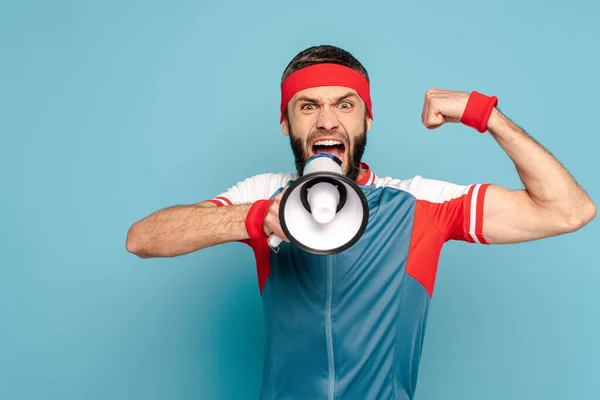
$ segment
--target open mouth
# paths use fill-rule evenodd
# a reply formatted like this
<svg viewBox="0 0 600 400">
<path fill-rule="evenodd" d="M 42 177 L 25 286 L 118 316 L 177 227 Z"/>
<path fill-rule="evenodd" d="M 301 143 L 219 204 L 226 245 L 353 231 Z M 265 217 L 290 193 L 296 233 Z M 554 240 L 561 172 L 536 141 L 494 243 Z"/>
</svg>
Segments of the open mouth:
<svg viewBox="0 0 600 400">
<path fill-rule="evenodd" d="M 313 154 L 326 153 L 334 156 L 338 158 L 343 161 L 343 156 L 345 152 L 345 146 L 342 141 L 334 140 L 320 140 L 313 143 L 312 150 Z"/>
</svg>

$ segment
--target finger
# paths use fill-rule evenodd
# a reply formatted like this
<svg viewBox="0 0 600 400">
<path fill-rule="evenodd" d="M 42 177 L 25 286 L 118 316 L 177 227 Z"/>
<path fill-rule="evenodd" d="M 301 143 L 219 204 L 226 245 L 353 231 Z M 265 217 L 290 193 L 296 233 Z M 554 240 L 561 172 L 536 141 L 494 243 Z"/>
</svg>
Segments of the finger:
<svg viewBox="0 0 600 400">
<path fill-rule="evenodd" d="M 435 129 L 440 126 L 446 122 L 444 116 L 437 105 L 433 100 L 428 107 L 427 112 L 425 116 L 425 126 L 429 129 Z"/>
<path fill-rule="evenodd" d="M 272 217 L 271 214 L 268 213 L 263 221 L 263 229 L 265 232 L 265 234 L 269 235 L 273 233 L 273 231 L 271 227 L 272 223 L 271 221 Z"/>
<path fill-rule="evenodd" d="M 421 115 L 422 122 L 425 126 L 426 124 L 426 117 L 428 110 L 429 100 L 429 96 L 428 92 L 425 92 L 423 107 Z"/>
<path fill-rule="evenodd" d="M 278 216 L 279 215 L 280 203 L 278 200 L 274 199 L 270 206 L 268 210 L 268 213 Z"/>
<path fill-rule="evenodd" d="M 280 201 L 284 194 L 288 188 L 290 186 L 286 186 L 278 195 L 276 195 L 274 199 L 278 201 Z"/>
<path fill-rule="evenodd" d="M 274 204 L 269 209 L 267 215 L 268 216 L 270 216 L 276 219 L 277 220 L 279 220 L 279 207 L 276 203 L 272 203 Z"/>
<path fill-rule="evenodd" d="M 276 224 L 273 228 L 274 233 L 284 241 L 288 243 L 290 242 L 290 241 L 285 234 L 279 224 Z"/>
<path fill-rule="evenodd" d="M 439 96 L 441 91 L 435 88 L 431 88 L 426 91 L 424 97 L 424 105 L 422 115 L 422 121 L 424 125 L 428 126 L 428 121 L 430 117 L 432 112 L 435 108 L 436 100 Z"/>
<path fill-rule="evenodd" d="M 270 233 L 273 233 L 279 237 L 283 240 L 289 243 L 289 240 L 285 234 L 284 234 L 280 224 L 278 218 L 275 218 L 272 214 L 268 214 L 267 218 L 265 218 L 265 223 Z"/>
<path fill-rule="evenodd" d="M 279 215 L 279 208 L 278 207 L 274 208 L 270 208 L 265 218 L 265 220 L 268 220 L 271 224 L 278 223 L 279 223 L 280 220 Z"/>
<path fill-rule="evenodd" d="M 434 130 L 440 127 L 441 126 L 443 125 L 441 124 L 437 124 L 435 125 L 426 125 L 426 128 L 430 130 Z"/>
</svg>

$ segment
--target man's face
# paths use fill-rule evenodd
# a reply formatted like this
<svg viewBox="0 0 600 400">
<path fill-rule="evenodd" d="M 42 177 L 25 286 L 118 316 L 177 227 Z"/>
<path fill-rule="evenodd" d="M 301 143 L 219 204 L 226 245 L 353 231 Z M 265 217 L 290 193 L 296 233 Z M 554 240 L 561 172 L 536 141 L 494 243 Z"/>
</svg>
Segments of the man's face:
<svg viewBox="0 0 600 400">
<path fill-rule="evenodd" d="M 314 154 L 323 152 L 334 155 L 342 160 L 342 167 L 345 175 L 353 181 L 357 179 L 360 168 L 360 163 L 366 144 L 366 133 L 371 127 L 372 120 L 367 116 L 365 103 L 354 90 L 346 87 L 334 86 L 324 86 L 302 90 L 294 95 L 287 106 L 288 116 L 282 123 L 283 134 L 290 136 L 290 141 L 295 158 L 298 174 L 302 175 L 303 167 L 306 161 Z"/>
</svg>

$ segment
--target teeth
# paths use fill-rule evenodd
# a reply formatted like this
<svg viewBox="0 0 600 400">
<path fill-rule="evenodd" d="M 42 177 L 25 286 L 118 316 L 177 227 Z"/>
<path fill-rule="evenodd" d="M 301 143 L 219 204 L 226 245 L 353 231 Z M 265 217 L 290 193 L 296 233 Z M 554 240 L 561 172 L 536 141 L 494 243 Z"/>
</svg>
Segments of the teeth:
<svg viewBox="0 0 600 400">
<path fill-rule="evenodd" d="M 313 145 L 326 146 L 340 145 L 342 144 L 340 141 L 332 140 L 320 140 L 322 141 L 318 141 Z"/>
</svg>

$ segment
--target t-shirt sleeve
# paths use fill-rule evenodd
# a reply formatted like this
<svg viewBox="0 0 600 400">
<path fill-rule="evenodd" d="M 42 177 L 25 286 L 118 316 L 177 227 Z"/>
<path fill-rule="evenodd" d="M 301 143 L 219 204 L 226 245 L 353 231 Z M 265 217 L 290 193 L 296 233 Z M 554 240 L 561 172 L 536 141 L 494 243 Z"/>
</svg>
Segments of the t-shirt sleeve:
<svg viewBox="0 0 600 400">
<path fill-rule="evenodd" d="M 271 199 L 287 185 L 292 182 L 292 176 L 288 173 L 280 173 L 276 174 L 272 173 L 266 173 L 253 176 L 237 183 L 207 201 L 211 202 L 219 206 L 228 206 L 240 204 L 248 204 L 265 199 Z M 248 239 L 239 241 L 250 245 L 256 253 L 261 244 L 254 240 Z M 259 253 L 262 258 L 264 255 L 264 251 Z"/>
<path fill-rule="evenodd" d="M 266 173 L 250 177 L 238 182 L 221 193 L 208 200 L 218 206 L 225 206 L 239 204 L 247 204 L 252 203 L 258 200 L 273 198 L 273 192 L 287 183 L 290 179 L 287 174 L 280 174 Z"/>
<path fill-rule="evenodd" d="M 488 244 L 483 233 L 484 207 L 486 192 L 490 184 L 486 183 L 462 185 L 437 180 L 415 177 L 407 185 L 410 192 L 414 194 L 419 202 L 425 207 L 433 225 L 441 232 L 446 241 L 451 240 L 458 240 L 473 243 Z"/>
<path fill-rule="evenodd" d="M 238 182 L 221 193 L 208 200 L 218 206 L 225 206 L 237 204 L 245 204 L 252 203 L 260 199 L 264 198 L 269 183 L 268 174 L 263 175 L 257 175 Z"/>
</svg>

